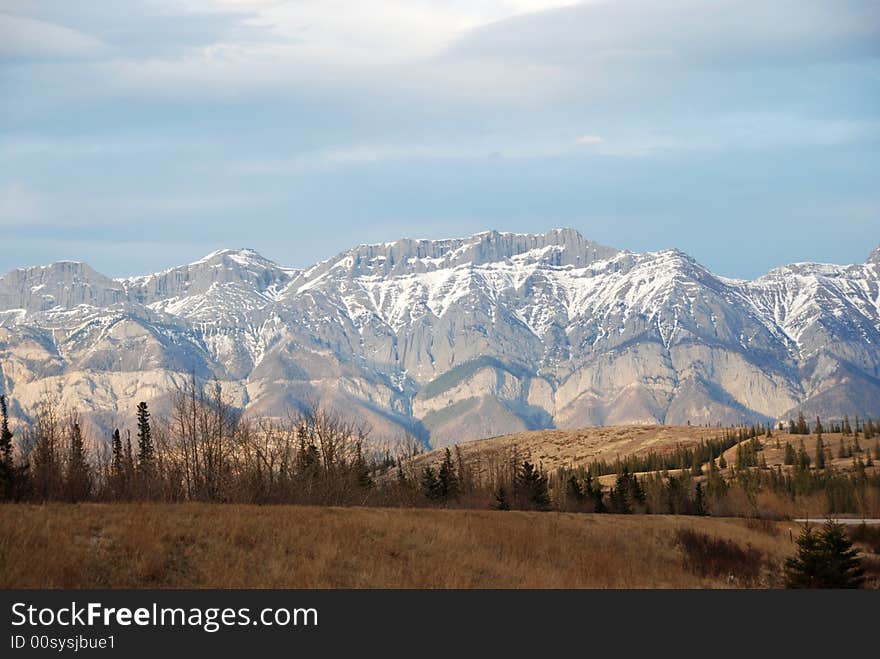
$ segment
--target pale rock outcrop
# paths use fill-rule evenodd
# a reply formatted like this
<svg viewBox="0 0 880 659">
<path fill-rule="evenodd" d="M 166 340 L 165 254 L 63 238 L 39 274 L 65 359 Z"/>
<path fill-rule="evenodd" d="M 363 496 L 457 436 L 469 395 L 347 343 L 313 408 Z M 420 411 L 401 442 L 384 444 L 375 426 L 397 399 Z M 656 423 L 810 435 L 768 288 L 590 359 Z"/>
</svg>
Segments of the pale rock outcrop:
<svg viewBox="0 0 880 659">
<path fill-rule="evenodd" d="M 23 415 L 47 394 L 83 411 L 101 429 L 130 422 L 137 401 L 151 399 L 157 414 L 169 414 L 171 394 L 191 376 L 221 381 L 232 403 L 252 414 L 279 416 L 321 400 L 371 425 L 374 437 L 395 440 L 408 433 L 436 445 L 528 429 L 626 423 L 704 423 L 771 422 L 802 411 L 827 417 L 880 415 L 880 247 L 861 265 L 800 263 L 778 268 L 752 282 L 718 277 L 678 249 L 639 254 L 598 245 L 569 228 L 532 235 L 491 231 L 460 239 L 400 241 L 362 245 L 303 270 L 281 267 L 251 250 L 220 250 L 194 263 L 145 276 L 111 279 L 75 261 L 16 270 L 0 278 L 0 386 L 13 400 L 13 413 Z"/>
</svg>

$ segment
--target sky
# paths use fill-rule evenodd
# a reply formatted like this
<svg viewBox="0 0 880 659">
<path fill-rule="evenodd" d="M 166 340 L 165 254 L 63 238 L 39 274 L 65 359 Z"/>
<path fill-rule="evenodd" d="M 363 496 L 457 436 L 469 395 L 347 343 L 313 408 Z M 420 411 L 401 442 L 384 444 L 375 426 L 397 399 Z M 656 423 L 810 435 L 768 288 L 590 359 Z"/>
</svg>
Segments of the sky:
<svg viewBox="0 0 880 659">
<path fill-rule="evenodd" d="M 2 0 L 0 12 L 0 271 L 64 259 L 83 260 L 111 277 L 144 273 L 195 260 L 217 248 L 249 247 L 286 266 L 303 267 L 363 242 L 464 236 L 488 229 L 531 233 L 569 225 L 597 242 L 637 251 L 678 247 L 721 275 L 750 278 L 794 261 L 862 262 L 880 241 L 880 6 L 876 0 L 591 0 L 126 0 Z"/>
</svg>

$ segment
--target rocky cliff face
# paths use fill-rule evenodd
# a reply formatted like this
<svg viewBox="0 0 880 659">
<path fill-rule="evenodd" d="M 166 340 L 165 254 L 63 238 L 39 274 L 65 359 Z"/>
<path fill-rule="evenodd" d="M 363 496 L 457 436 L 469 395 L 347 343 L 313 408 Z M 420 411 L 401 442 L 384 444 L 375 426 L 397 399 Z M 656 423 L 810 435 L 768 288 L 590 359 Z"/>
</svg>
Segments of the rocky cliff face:
<svg viewBox="0 0 880 659">
<path fill-rule="evenodd" d="M 408 431 L 436 445 L 527 429 L 644 422 L 682 423 L 771 421 L 800 411 L 827 416 L 880 415 L 880 247 L 865 264 L 844 266 L 804 263 L 779 268 L 752 282 L 720 278 L 677 249 L 638 255 L 598 245 L 567 228 L 537 235 L 488 232 L 457 240 L 409 240 L 359 246 L 305 270 L 284 268 L 249 250 L 222 250 L 198 262 L 152 275 L 114 281 L 77 262 L 13 271 L 0 280 L 0 379 L 21 413 L 49 389 L 105 426 L 131 414 L 138 399 L 153 400 L 157 410 L 188 373 L 220 380 L 238 405 L 255 414 L 277 415 L 319 399 L 370 421 L 375 435 L 393 439 Z"/>
</svg>

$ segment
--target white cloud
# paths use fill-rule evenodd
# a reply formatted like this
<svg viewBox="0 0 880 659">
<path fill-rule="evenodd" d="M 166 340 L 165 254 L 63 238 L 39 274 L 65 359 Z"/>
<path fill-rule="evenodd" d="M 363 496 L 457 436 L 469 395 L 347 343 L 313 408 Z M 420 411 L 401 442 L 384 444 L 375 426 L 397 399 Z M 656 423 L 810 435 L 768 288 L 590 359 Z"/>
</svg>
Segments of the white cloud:
<svg viewBox="0 0 880 659">
<path fill-rule="evenodd" d="M 295 1 L 233 0 L 190 0 L 184 5 L 206 11 L 215 8 L 242 10 L 249 13 L 248 25 L 261 27 L 271 35 L 273 41 L 296 46 L 299 54 L 318 56 L 328 63 L 355 65 L 367 62 L 374 64 L 405 61 L 414 57 L 424 57 L 437 52 L 470 30 L 512 17 L 577 4 L 572 0 L 398 0 L 368 0 L 356 3 L 349 0 L 299 0 Z"/>
<path fill-rule="evenodd" d="M 257 95 L 277 98 L 319 96 L 332 102 L 368 95 L 372 102 L 410 103 L 417 98 L 427 105 L 548 107 L 558 100 L 597 101 L 606 107 L 677 92 L 685 71 L 740 62 L 775 66 L 786 58 L 815 58 L 880 49 L 869 45 L 880 29 L 871 19 L 879 14 L 866 0 L 781 0 L 777 3 L 691 0 L 672 0 L 662 3 L 635 0 L 577 3 L 565 0 L 347 0 L 167 0 L 151 7 L 151 21 L 133 51 L 121 42 L 83 76 L 100 84 L 79 84 L 70 93 L 104 94 L 168 102 L 231 100 L 251 103 Z M 90 36 L 71 30 L 67 38 L 38 39 L 33 29 L 23 31 L 17 49 L 40 49 L 39 43 L 57 44 L 61 50 L 78 42 L 87 53 Z M 174 48 L 165 48 L 161 32 L 171 32 L 176 15 L 198 25 L 175 34 Z M 157 6 L 167 13 L 168 31 L 154 17 Z M 245 29 L 230 28 L 229 20 Z"/>
<path fill-rule="evenodd" d="M 108 50 L 106 44 L 88 34 L 60 25 L 49 22 L 4 14 L 0 14 L 0 56 L 39 58 L 74 58 L 100 55 Z"/>
<path fill-rule="evenodd" d="M 14 113 L 27 121 L 36 103 L 45 117 L 85 97 L 98 108 L 107 96 L 124 104 L 134 99 L 156 106 L 190 103 L 206 106 L 221 101 L 262 108 L 289 107 L 293 115 L 271 156 L 240 165 L 244 171 L 304 171 L 408 160 L 480 159 L 496 152 L 510 158 L 560 155 L 642 157 L 661 153 L 711 149 L 840 144 L 876 134 L 876 129 L 830 118 L 802 119 L 797 114 L 819 96 L 830 105 L 837 101 L 799 68 L 798 79 L 775 77 L 800 53 L 807 62 L 865 51 L 866 38 L 877 33 L 877 9 L 859 0 L 781 0 L 777 3 L 687 0 L 573 3 L 568 0 L 316 0 L 165 0 L 149 4 L 151 21 L 134 51 L 117 42 L 96 61 L 36 67 L 19 87 L 31 93 L 26 100 L 12 100 Z M 65 141 L 56 137 L 17 142 L 0 140 L 0 150 L 101 157 L 126 150 L 165 148 L 160 135 L 155 143 L 115 145 L 106 139 Z M 62 52 L 89 53 L 97 46 L 89 35 L 45 21 L 23 20 L 17 51 L 36 50 L 43 41 Z M 189 27 L 175 31 L 172 49 L 158 34 L 157 6 L 171 23 L 184 16 Z M 327 132 L 298 140 L 299 122 L 313 122 Z M 303 143 L 312 145 L 310 152 L 285 155 Z M 118 14 L 97 34 L 110 35 Z M 797 5 L 791 21 L 776 20 Z M 788 89 L 775 85 L 781 78 L 790 84 Z M 577 136 L 585 127 L 596 132 Z"/>
<path fill-rule="evenodd" d="M 417 93 L 480 100 L 488 81 L 501 98 L 530 97 L 537 86 L 563 85 L 559 72 L 548 66 L 524 67 L 517 63 L 490 60 L 462 62 L 444 57 L 450 47 L 475 29 L 508 18 L 572 4 L 571 0 L 456 0 L 445 2 L 426 0 L 375 0 L 355 4 L 346 0 L 302 0 L 295 2 L 249 2 L 245 0 L 190 0 L 184 4 L 187 11 L 246 11 L 241 20 L 250 30 L 239 35 L 220 34 L 212 43 L 195 45 L 181 52 L 158 52 L 145 56 L 112 56 L 93 69 L 104 85 L 97 93 L 119 93 L 129 96 L 162 100 L 216 99 L 249 101 L 257 93 L 278 97 L 307 95 L 311 93 L 345 95 L 373 92 L 373 96 Z"/>
<path fill-rule="evenodd" d="M 468 53 L 489 52 L 519 59 L 537 57 L 574 62 L 589 57 L 634 59 L 645 53 L 649 60 L 663 55 L 678 60 L 681 65 L 702 66 L 708 64 L 715 66 L 759 63 L 778 65 L 788 60 L 800 65 L 809 60 L 838 59 L 880 52 L 880 9 L 875 0 L 776 0 L 772 2 L 733 0 L 718 0 L 708 3 L 703 0 L 618 0 L 572 7 L 505 21 L 474 33 L 461 47 Z"/>
</svg>

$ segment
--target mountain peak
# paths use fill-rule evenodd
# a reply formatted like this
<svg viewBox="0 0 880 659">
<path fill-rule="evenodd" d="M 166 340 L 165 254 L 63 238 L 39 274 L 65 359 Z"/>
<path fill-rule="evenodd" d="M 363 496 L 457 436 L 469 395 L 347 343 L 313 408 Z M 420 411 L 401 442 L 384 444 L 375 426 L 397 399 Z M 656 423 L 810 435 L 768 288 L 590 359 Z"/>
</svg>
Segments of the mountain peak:
<svg viewBox="0 0 880 659">
<path fill-rule="evenodd" d="M 868 257 L 866 263 L 873 263 L 880 264 L 880 244 L 871 253 Z"/>
<path fill-rule="evenodd" d="M 215 286 L 242 286 L 261 293 L 282 286 L 290 280 L 299 271 L 285 268 L 266 258 L 252 248 L 225 248 L 217 250 L 194 262 L 151 274 L 132 277 L 122 280 L 128 290 L 139 303 L 147 304 L 204 294 Z"/>
<path fill-rule="evenodd" d="M 194 262 L 189 264 L 191 266 L 201 265 L 207 263 L 216 262 L 228 259 L 243 265 L 248 265 L 254 263 L 275 265 L 271 260 L 267 259 L 255 250 L 250 248 L 225 248 L 217 250 Z"/>
<path fill-rule="evenodd" d="M 50 277 L 55 273 L 67 273 L 71 275 L 93 275 L 102 276 L 84 262 L 77 260 L 62 259 L 48 264 L 31 266 L 17 268 L 9 272 L 1 278 L 5 279 L 12 277 L 38 277 L 43 278 Z"/>
<path fill-rule="evenodd" d="M 560 228 L 537 234 L 502 232 L 494 229 L 476 233 L 468 237 L 432 240 L 407 238 L 391 242 L 359 245 L 313 268 L 306 277 L 313 278 L 327 271 L 342 268 L 354 276 L 371 275 L 396 275 L 455 267 L 461 265 L 480 265 L 517 258 L 546 262 L 558 266 L 574 265 L 582 266 L 617 254 L 621 251 L 585 239 L 576 229 Z"/>
<path fill-rule="evenodd" d="M 47 265 L 16 269 L 0 278 L 0 309 L 22 308 L 31 311 L 42 311 L 58 306 L 68 308 L 81 304 L 97 306 L 108 306 L 124 299 L 124 290 L 119 283 L 96 271 L 87 264 L 80 261 L 62 260 Z"/>
<path fill-rule="evenodd" d="M 0 279 L 0 368 L 25 407 L 36 403 L 42 383 L 61 387 L 104 418 L 194 371 L 226 381 L 240 405 L 255 415 L 284 416 L 287 408 L 322 401 L 363 418 L 389 438 L 407 432 L 428 434 L 437 443 L 501 434 L 513 428 L 622 423 L 772 423 L 801 410 L 842 419 L 844 414 L 876 417 L 880 391 L 872 367 L 880 358 L 880 314 L 875 295 L 880 277 L 880 249 L 873 251 L 865 268 L 803 263 L 779 269 L 756 281 L 720 279 L 680 249 L 638 253 L 601 246 L 569 227 L 529 234 L 491 230 L 444 240 L 406 240 L 354 247 L 303 272 L 278 266 L 248 248 L 218 250 L 193 263 L 138 277 L 110 280 L 81 263 L 64 262 L 16 271 Z M 857 365 L 850 355 L 866 355 Z"/>
</svg>

